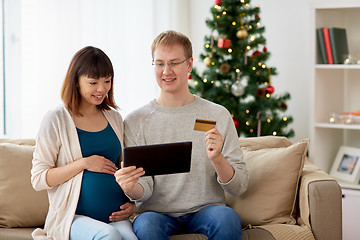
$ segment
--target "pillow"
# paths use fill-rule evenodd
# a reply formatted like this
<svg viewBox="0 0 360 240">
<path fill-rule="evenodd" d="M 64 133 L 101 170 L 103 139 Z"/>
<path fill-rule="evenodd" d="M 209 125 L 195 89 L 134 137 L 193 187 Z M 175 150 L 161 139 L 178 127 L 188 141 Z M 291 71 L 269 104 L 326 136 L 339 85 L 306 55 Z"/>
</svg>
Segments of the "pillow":
<svg viewBox="0 0 360 240">
<path fill-rule="evenodd" d="M 276 148 L 270 148 L 255 150 L 250 150 L 246 148 L 242 148 L 246 165 L 249 173 L 249 183 L 247 191 L 238 198 L 227 193 L 227 204 L 235 210 L 241 218 L 244 227 L 250 224 L 256 226 L 270 224 L 296 224 L 294 216 L 296 198 L 298 183 L 305 159 L 309 143 L 309 140 L 302 140 L 288 147 Z"/>
<path fill-rule="evenodd" d="M 21 145 L 10 143 L 0 143 L 0 223 L 0 227 L 36 227 L 44 224 L 48 209 L 48 203 L 47 192 L 45 191 L 36 192 L 32 187 L 30 180 L 32 163 L 32 156 L 35 146 Z"/>
<path fill-rule="evenodd" d="M 28 138 L 20 139 L 6 139 L 2 138 L 1 140 L 0 138 L 0 143 L 11 143 L 19 145 L 27 145 L 34 146 L 36 142 L 35 139 L 30 138 L 26 139 Z"/>
<path fill-rule="evenodd" d="M 245 147 L 251 150 L 257 150 L 265 148 L 274 148 L 287 147 L 293 144 L 292 143 L 292 142 L 287 139 L 286 137 L 272 136 L 260 136 L 262 137 L 257 137 L 239 138 L 239 141 L 240 147 Z"/>
</svg>

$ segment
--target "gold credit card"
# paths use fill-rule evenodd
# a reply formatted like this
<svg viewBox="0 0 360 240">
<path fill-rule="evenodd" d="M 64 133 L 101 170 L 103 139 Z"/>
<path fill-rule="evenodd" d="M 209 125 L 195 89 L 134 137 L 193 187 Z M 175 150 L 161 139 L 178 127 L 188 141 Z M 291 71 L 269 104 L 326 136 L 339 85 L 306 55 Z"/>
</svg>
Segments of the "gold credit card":
<svg viewBox="0 0 360 240">
<path fill-rule="evenodd" d="M 205 131 L 205 132 L 213 128 L 215 128 L 216 124 L 216 121 L 209 120 L 197 119 L 196 119 L 194 127 L 194 130 L 199 131 Z"/>
</svg>

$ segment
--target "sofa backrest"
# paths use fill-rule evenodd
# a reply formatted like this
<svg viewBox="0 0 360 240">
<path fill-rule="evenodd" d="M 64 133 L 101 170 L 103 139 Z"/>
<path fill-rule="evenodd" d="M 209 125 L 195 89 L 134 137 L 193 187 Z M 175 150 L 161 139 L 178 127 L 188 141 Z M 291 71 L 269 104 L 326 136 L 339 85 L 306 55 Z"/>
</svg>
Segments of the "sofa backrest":
<svg viewBox="0 0 360 240">
<path fill-rule="evenodd" d="M 294 213 L 297 188 L 300 174 L 303 167 L 308 145 L 308 139 L 294 144 L 285 137 L 269 136 L 249 138 L 239 138 L 239 143 L 244 155 L 244 160 L 248 167 L 250 180 L 248 190 L 241 197 L 236 197 L 226 194 L 227 204 L 235 209 L 243 220 L 244 225 L 260 225 L 278 223 L 284 223 L 295 224 L 295 218 Z M 48 206 L 48 199 L 46 191 L 37 192 L 31 187 L 30 178 L 31 162 L 35 143 L 35 139 L 0 139 L 0 227 L 34 227 L 43 225 L 46 217 Z"/>
<path fill-rule="evenodd" d="M 36 227 L 44 224 L 49 205 L 46 191 L 36 192 L 32 187 L 30 179 L 31 173 L 33 151 L 34 151 L 35 139 L 0 139 L 0 222 L 0 227 L 4 227 L 8 228 L 13 227 Z"/>
</svg>

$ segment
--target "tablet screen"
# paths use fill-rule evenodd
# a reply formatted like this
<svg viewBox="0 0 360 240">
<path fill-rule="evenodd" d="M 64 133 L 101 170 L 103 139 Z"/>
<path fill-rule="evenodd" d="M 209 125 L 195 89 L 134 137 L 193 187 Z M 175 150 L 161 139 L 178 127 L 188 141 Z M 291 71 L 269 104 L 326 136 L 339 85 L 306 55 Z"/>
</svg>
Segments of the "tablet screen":
<svg viewBox="0 0 360 240">
<path fill-rule="evenodd" d="M 131 166 L 142 167 L 145 171 L 145 176 L 161 175 L 166 174 L 171 174 L 189 172 L 191 164 L 191 160 L 192 142 L 178 142 L 174 143 L 167 143 L 163 144 L 147 145 L 128 147 L 124 147 L 124 166 Z"/>
</svg>

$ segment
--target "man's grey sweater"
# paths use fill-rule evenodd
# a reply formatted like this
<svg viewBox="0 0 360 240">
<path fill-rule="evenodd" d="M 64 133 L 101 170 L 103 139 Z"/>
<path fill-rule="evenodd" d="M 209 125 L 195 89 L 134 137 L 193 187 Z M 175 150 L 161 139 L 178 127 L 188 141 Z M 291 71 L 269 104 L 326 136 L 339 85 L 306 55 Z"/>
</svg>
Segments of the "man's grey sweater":
<svg viewBox="0 0 360 240">
<path fill-rule="evenodd" d="M 204 207 L 215 204 L 224 205 L 225 201 L 224 190 L 234 195 L 240 195 L 246 190 L 248 183 L 248 175 L 243 158 L 233 120 L 227 109 L 222 106 L 195 96 L 195 100 L 190 104 L 180 107 L 173 108 L 159 106 L 154 100 L 142 107 L 129 114 L 125 119 L 125 146 L 133 146 L 188 141 L 193 142 L 191 169 L 190 173 L 184 173 L 154 176 L 152 177 L 141 177 L 139 183 L 144 187 L 144 196 L 136 202 L 138 212 L 153 211 L 173 216 L 178 216 L 197 211 Z M 219 131 L 224 139 L 222 153 L 230 164 L 234 167 L 235 171 L 234 177 L 227 183 L 223 184 L 218 181 L 216 172 L 210 160 L 207 155 L 205 143 L 205 133 L 200 131 L 194 131 L 194 125 L 196 119 L 216 120 L 216 127 Z"/>
</svg>

